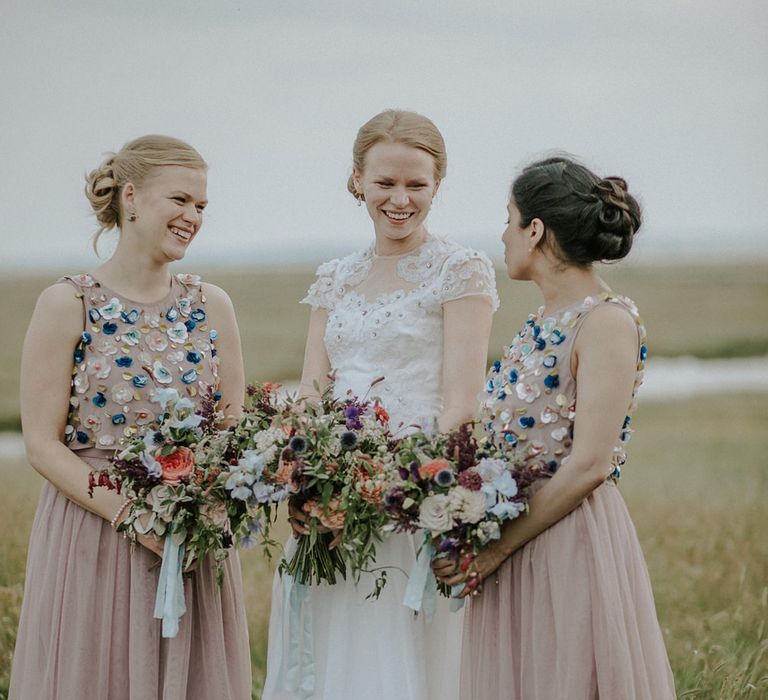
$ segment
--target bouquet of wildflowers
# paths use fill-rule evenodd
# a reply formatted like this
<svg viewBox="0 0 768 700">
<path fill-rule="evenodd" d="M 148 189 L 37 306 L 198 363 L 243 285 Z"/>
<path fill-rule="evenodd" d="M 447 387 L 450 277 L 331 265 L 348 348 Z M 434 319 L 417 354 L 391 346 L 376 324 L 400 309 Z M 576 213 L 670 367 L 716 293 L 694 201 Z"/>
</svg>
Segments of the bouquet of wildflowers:
<svg viewBox="0 0 768 700">
<path fill-rule="evenodd" d="M 425 532 L 425 543 L 419 554 L 416 571 L 409 582 L 410 591 L 406 593 L 406 604 L 417 610 L 421 608 L 425 587 L 434 589 L 436 583 L 426 567 L 433 556 L 448 557 L 466 571 L 472 560 L 488 543 L 500 537 L 502 523 L 517 517 L 527 509 L 526 489 L 533 481 L 534 473 L 511 462 L 509 453 L 503 454 L 490 444 L 479 447 L 467 424 L 449 433 L 430 436 L 422 432 L 414 433 L 400 441 L 395 454 L 395 468 L 384 490 L 384 510 L 394 523 L 396 530 L 412 532 L 422 528 Z M 439 585 L 440 593 L 450 597 L 451 592 Z"/>
<path fill-rule="evenodd" d="M 381 528 L 388 520 L 381 507 L 381 495 L 386 473 L 391 463 L 389 417 L 385 409 L 375 400 L 359 399 L 350 395 L 343 399 L 333 399 L 331 386 L 323 394 L 318 402 L 298 401 L 289 397 L 279 400 L 263 384 L 248 388 L 252 399 L 234 432 L 240 444 L 264 457 L 259 489 L 277 487 L 289 489 L 291 506 L 307 515 L 309 534 L 299 537 L 295 554 L 281 563 L 280 570 L 289 574 L 300 584 L 327 582 L 334 585 L 338 573 L 344 578 L 349 571 L 358 576 L 374 558 Z M 341 533 L 339 546 L 330 547 L 336 533 Z"/>
<path fill-rule="evenodd" d="M 89 491 L 99 486 L 116 490 L 126 496 L 122 512 L 127 514 L 118 528 L 130 536 L 154 534 L 165 541 L 155 612 L 155 617 L 163 619 L 163 636 L 176 637 L 179 619 L 185 611 L 182 571 L 210 553 L 217 567 L 217 581 L 222 582 L 224 562 L 233 544 L 247 544 L 259 526 L 259 512 L 252 502 L 234 497 L 230 484 L 231 468 L 226 453 L 229 431 L 217 431 L 216 424 L 220 418 L 212 392 L 203 396 L 197 413 L 196 404 L 171 387 L 154 391 L 153 400 L 161 406 L 163 412 L 159 421 L 131 440 L 127 447 L 115 456 L 107 469 L 90 473 Z"/>
</svg>

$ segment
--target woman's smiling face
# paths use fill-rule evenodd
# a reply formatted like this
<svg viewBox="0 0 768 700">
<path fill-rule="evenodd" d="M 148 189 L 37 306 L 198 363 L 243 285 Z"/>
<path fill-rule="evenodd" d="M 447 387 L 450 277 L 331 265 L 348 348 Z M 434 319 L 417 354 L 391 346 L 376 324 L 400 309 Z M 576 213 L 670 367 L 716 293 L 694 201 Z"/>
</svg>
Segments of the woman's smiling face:
<svg viewBox="0 0 768 700">
<path fill-rule="evenodd" d="M 366 154 L 363 172 L 355 170 L 353 176 L 355 185 L 364 198 L 368 212 L 374 224 L 377 238 L 382 237 L 394 240 L 403 240 L 413 235 L 422 233 L 424 222 L 429 212 L 433 198 L 439 186 L 435 176 L 435 162 L 430 154 L 420 149 L 397 142 L 379 142 L 370 148 Z"/>
</svg>

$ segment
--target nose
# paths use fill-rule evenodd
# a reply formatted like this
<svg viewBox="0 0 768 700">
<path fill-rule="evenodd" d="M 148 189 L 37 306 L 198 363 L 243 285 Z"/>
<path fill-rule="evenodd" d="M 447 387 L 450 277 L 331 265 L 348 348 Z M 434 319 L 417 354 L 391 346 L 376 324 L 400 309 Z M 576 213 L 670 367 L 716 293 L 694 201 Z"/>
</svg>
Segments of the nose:
<svg viewBox="0 0 768 700">
<path fill-rule="evenodd" d="M 184 221 L 195 225 L 199 224 L 202 218 L 202 214 L 194 203 L 190 202 L 184 207 L 182 217 Z"/>
<path fill-rule="evenodd" d="M 390 193 L 390 200 L 395 206 L 400 207 L 404 207 L 408 205 L 409 201 L 409 197 L 408 193 L 405 189 L 397 188 Z"/>
</svg>

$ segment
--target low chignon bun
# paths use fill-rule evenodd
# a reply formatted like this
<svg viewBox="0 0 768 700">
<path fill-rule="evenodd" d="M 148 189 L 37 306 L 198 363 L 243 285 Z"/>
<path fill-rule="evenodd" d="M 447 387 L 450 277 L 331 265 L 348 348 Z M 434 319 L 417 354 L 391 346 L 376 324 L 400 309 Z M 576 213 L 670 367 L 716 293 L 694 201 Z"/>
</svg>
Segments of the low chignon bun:
<svg viewBox="0 0 768 700">
<path fill-rule="evenodd" d="M 99 231 L 105 231 L 119 226 L 120 221 L 119 202 L 119 186 L 114 173 L 113 167 L 115 154 L 110 154 L 99 167 L 89 172 L 86 176 L 85 194 L 101 227 Z"/>
<path fill-rule="evenodd" d="M 524 168 L 512 186 L 512 196 L 521 216 L 521 225 L 526 226 L 535 218 L 541 219 L 552 238 L 552 250 L 563 262 L 585 267 L 597 261 L 612 261 L 624 258 L 631 250 L 635 235 L 641 227 L 642 215 L 639 203 L 629 192 L 626 181 L 620 177 L 613 176 L 600 178 L 583 165 L 568 157 L 558 156 L 538 161 Z"/>
</svg>

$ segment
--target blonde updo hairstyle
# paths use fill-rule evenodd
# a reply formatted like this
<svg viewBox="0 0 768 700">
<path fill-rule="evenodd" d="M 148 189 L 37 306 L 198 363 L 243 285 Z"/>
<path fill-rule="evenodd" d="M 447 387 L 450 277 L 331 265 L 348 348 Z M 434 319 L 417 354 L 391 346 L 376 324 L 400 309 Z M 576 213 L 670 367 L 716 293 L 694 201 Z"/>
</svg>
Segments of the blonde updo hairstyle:
<svg viewBox="0 0 768 700">
<path fill-rule="evenodd" d="M 366 153 L 375 145 L 381 142 L 399 143 L 425 151 L 434 158 L 434 178 L 439 182 L 445 177 L 447 166 L 447 155 L 444 141 L 440 132 L 431 120 L 417 113 L 409 111 L 389 109 L 378 114 L 365 123 L 359 130 L 353 146 L 353 168 L 360 172 L 364 171 Z M 348 191 L 359 201 L 364 201 L 364 193 L 358 192 L 354 184 L 354 176 L 350 175 L 347 184 Z"/>
<path fill-rule="evenodd" d="M 156 167 L 172 165 L 207 170 L 207 164 L 199 153 L 191 146 L 183 141 L 172 137 L 160 135 L 146 135 L 128 142 L 116 153 L 109 153 L 100 166 L 86 175 L 85 192 L 100 226 L 94 237 L 94 249 L 101 234 L 112 229 L 121 227 L 124 214 L 121 210 L 120 201 L 123 187 L 129 182 L 139 189 Z"/>
</svg>

